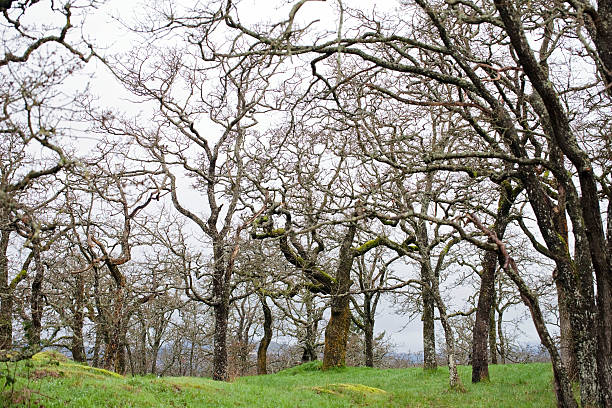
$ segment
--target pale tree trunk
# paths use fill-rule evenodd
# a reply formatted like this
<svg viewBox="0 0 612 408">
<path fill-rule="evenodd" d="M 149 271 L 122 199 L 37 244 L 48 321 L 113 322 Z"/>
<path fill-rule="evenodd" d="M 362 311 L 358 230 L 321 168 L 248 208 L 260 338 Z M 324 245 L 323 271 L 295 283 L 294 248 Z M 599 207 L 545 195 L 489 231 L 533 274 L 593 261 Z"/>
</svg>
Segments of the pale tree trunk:
<svg viewBox="0 0 612 408">
<path fill-rule="evenodd" d="M 449 370 L 449 384 L 451 389 L 456 390 L 463 390 L 463 386 L 457 371 L 457 365 L 455 353 L 455 345 L 454 334 L 448 318 L 446 307 L 440 294 L 438 278 L 434 273 L 429 263 L 423 263 L 426 267 L 426 274 L 427 280 L 423 282 L 424 287 L 433 297 L 437 306 L 445 338 L 447 357 L 447 362 Z"/>
</svg>

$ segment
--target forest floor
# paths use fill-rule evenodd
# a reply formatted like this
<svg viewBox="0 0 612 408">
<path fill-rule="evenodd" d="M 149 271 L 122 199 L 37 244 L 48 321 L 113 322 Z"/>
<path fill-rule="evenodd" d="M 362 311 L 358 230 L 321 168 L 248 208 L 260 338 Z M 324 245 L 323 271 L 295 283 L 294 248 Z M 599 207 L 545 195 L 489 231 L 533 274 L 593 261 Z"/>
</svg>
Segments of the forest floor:
<svg viewBox="0 0 612 408">
<path fill-rule="evenodd" d="M 186 377 L 125 376 L 75 363 L 56 353 L 39 353 L 30 362 L 0 366 L 0 407 L 7 407 L 80 407 L 328 407 L 554 407 L 555 401 L 552 386 L 552 373 L 550 364 L 528 364 L 496 365 L 490 367 L 491 382 L 472 384 L 470 380 L 471 370 L 467 365 L 458 368 L 465 390 L 451 391 L 448 385 L 448 370 L 442 368 L 428 374 L 418 367 L 403 369 L 379 369 L 356 367 L 321 371 L 319 362 L 309 363 L 269 375 L 237 378 L 232 382 L 219 382 L 204 378 Z"/>
</svg>

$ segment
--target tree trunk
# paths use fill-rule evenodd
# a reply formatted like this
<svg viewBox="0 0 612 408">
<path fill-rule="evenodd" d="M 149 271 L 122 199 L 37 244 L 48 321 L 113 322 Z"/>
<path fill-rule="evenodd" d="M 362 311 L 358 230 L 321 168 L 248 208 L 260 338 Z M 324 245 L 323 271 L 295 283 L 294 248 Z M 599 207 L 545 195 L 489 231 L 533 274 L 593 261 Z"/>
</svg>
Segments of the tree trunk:
<svg viewBox="0 0 612 408">
<path fill-rule="evenodd" d="M 488 339 L 491 320 L 491 310 L 493 306 L 493 302 L 495 287 L 495 276 L 497 261 L 497 254 L 491 251 L 487 251 L 484 256 L 480 290 L 473 333 L 472 352 L 472 383 L 489 380 L 488 361 L 488 350 L 489 348 Z"/>
<path fill-rule="evenodd" d="M 325 333 L 325 343 L 323 364 L 322 369 L 345 366 L 346 350 L 351 319 L 351 314 L 349 304 L 349 297 L 348 292 L 352 283 L 350 277 L 352 267 L 355 254 L 351 248 L 356 231 L 356 223 L 351 223 L 348 228 L 343 240 L 339 253 L 339 259 L 336 276 L 336 281 L 332 295 L 331 306 L 331 315 Z"/>
<path fill-rule="evenodd" d="M 228 357 L 227 340 L 229 309 L 229 281 L 231 276 L 231 270 L 226 270 L 227 266 L 225 260 L 225 250 L 223 240 L 218 237 L 213 240 L 213 257 L 214 263 L 212 295 L 216 302 L 213 307 L 213 311 L 215 324 L 215 329 L 213 337 L 213 368 L 212 379 L 218 381 L 229 381 L 228 366 Z"/>
<path fill-rule="evenodd" d="M 496 324 L 496 295 L 494 291 L 493 296 L 494 297 L 490 313 L 489 330 L 489 352 L 490 360 L 491 364 L 497 364 L 497 347 Z"/>
<path fill-rule="evenodd" d="M 44 279 L 44 266 L 42 263 L 39 245 L 40 247 L 40 242 L 34 242 L 34 257 L 36 273 L 32 283 L 30 304 L 31 308 L 31 323 L 28 335 L 29 347 L 39 347 L 41 342 L 42 322 L 43 305 L 42 286 Z"/>
<path fill-rule="evenodd" d="M 214 311 L 215 329 L 213 337 L 214 344 L 213 353 L 213 380 L 222 381 L 226 381 L 229 379 L 228 374 L 228 363 L 227 338 L 229 308 L 226 301 L 221 300 L 218 304 L 214 306 Z"/>
<path fill-rule="evenodd" d="M 503 310 L 500 310 L 498 314 L 497 325 L 497 333 L 499 340 L 499 353 L 501 361 L 501 364 L 506 364 L 506 345 L 503 330 Z"/>
<path fill-rule="evenodd" d="M 305 336 L 303 340 L 303 345 L 302 363 L 304 363 L 317 360 L 316 346 L 318 334 L 318 320 L 313 307 L 313 301 L 312 294 L 307 292 L 304 299 L 307 317 L 306 318 Z"/>
<path fill-rule="evenodd" d="M 109 370 L 113 370 L 122 374 L 125 370 L 124 339 L 123 327 L 124 328 L 123 288 L 118 286 L 115 290 L 114 303 L 111 318 L 107 323 L 113 326 L 104 328 L 108 332 L 108 336 L 103 363 L 103 368 Z"/>
<path fill-rule="evenodd" d="M 436 349 L 435 328 L 434 312 L 435 304 L 434 297 L 426 286 L 422 284 L 421 291 L 423 306 L 422 318 L 423 324 L 422 330 L 423 338 L 423 368 L 427 371 L 433 371 L 437 369 Z M 428 278 L 425 265 L 421 265 L 421 278 L 424 282 Z M 424 261 L 429 262 L 429 258 Z"/>
<path fill-rule="evenodd" d="M 364 348 L 365 366 L 370 367 L 374 367 L 374 356 L 373 352 L 374 342 L 373 338 L 374 328 L 374 320 L 371 311 L 371 298 L 367 295 L 365 296 L 364 307 L 365 314 L 364 319 Z"/>
<path fill-rule="evenodd" d="M 87 359 L 84 347 L 83 336 L 84 314 L 84 278 L 82 273 L 76 274 L 76 284 L 74 294 L 75 299 L 74 302 L 73 318 L 71 323 L 72 335 L 72 343 L 71 347 L 72 357 L 74 361 L 86 363 Z"/>
<path fill-rule="evenodd" d="M 261 302 L 264 314 L 264 322 L 263 326 L 264 334 L 259 344 L 257 355 L 257 374 L 260 375 L 267 374 L 267 350 L 272 338 L 273 333 L 272 330 L 272 314 L 270 309 L 266 301 L 265 296 L 261 296 L 260 300 Z"/>
<path fill-rule="evenodd" d="M 323 365 L 323 370 L 335 367 L 345 367 L 346 348 L 351 319 L 348 296 L 342 296 L 332 299 L 331 316 L 325 332 L 325 343 Z"/>
<path fill-rule="evenodd" d="M 488 357 L 487 352 L 490 347 L 487 340 L 489 336 L 489 330 L 491 326 L 491 311 L 494 310 L 496 266 L 498 256 L 496 252 L 490 251 L 483 256 L 481 284 L 474 327 L 472 349 L 472 382 L 476 383 L 480 381 L 489 379 L 488 362 Z M 493 231 L 500 240 L 503 239 L 508 222 L 508 217 L 513 204 L 516 198 L 522 189 L 521 185 L 513 188 L 509 181 L 504 181 L 500 187 L 500 196 L 498 202 L 498 208 Z"/>
<path fill-rule="evenodd" d="M 553 275 L 556 285 L 558 297 L 558 303 L 560 327 L 560 350 L 561 358 L 566 368 L 567 374 L 570 381 L 576 380 L 578 376 L 577 363 L 572 342 L 573 337 L 571 328 L 570 319 L 565 291 L 556 278 L 556 269 Z"/>
<path fill-rule="evenodd" d="M 12 348 L 12 325 L 13 297 L 9 286 L 8 263 L 7 253 L 10 235 L 10 231 L 5 229 L 4 220 L 0 218 L 0 227 L 2 227 L 0 234 L 0 350 L 8 350 Z M 2 214 L 3 210 L 0 210 L 0 214 Z"/>
</svg>

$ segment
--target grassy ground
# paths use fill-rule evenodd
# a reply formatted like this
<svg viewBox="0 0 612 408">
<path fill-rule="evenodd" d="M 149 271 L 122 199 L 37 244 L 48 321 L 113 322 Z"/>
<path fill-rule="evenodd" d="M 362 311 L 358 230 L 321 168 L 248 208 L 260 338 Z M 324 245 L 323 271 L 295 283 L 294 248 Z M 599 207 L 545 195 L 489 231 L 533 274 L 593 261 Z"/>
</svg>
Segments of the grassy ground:
<svg viewBox="0 0 612 408">
<path fill-rule="evenodd" d="M 73 363 L 61 355 L 41 353 L 30 362 L 0 368 L 0 388 L 4 384 L 0 398 L 0 407 L 22 406 L 29 407 L 272 407 L 504 407 L 555 407 L 551 381 L 552 376 L 550 364 L 531 364 L 490 366 L 492 382 L 472 385 L 470 381 L 470 367 L 459 367 L 460 375 L 465 387 L 465 392 L 450 391 L 448 387 L 448 370 L 440 369 L 434 373 L 424 373 L 421 368 L 386 370 L 358 367 L 321 372 L 319 362 L 305 364 L 273 375 L 240 378 L 229 384 L 202 378 L 178 377 L 123 377 L 113 373 Z M 9 368 L 9 385 L 2 376 Z M 12 377 L 17 381 L 10 385 Z"/>
</svg>

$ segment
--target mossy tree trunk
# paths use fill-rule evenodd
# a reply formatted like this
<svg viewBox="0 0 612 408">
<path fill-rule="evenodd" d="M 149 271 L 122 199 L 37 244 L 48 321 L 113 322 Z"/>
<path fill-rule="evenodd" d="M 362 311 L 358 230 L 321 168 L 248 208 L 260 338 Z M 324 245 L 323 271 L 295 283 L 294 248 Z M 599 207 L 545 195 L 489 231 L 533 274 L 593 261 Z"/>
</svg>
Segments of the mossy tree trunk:
<svg viewBox="0 0 612 408">
<path fill-rule="evenodd" d="M 351 315 L 348 298 L 346 297 L 337 297 L 332 300 L 331 313 L 330 319 L 325 332 L 325 340 L 323 364 L 322 368 L 325 370 L 334 367 L 341 367 L 345 366 L 346 351 L 351 319 Z"/>
<path fill-rule="evenodd" d="M 351 247 L 355 236 L 357 225 L 353 222 L 349 226 L 343 238 L 341 247 L 339 253 L 339 259 L 337 267 L 335 287 L 333 289 L 331 304 L 331 315 L 325 333 L 325 341 L 323 365 L 323 370 L 335 367 L 341 367 L 345 365 L 346 350 L 351 320 L 351 314 L 349 304 L 349 291 L 352 283 L 350 275 L 354 259 L 357 255 Z"/>
</svg>

